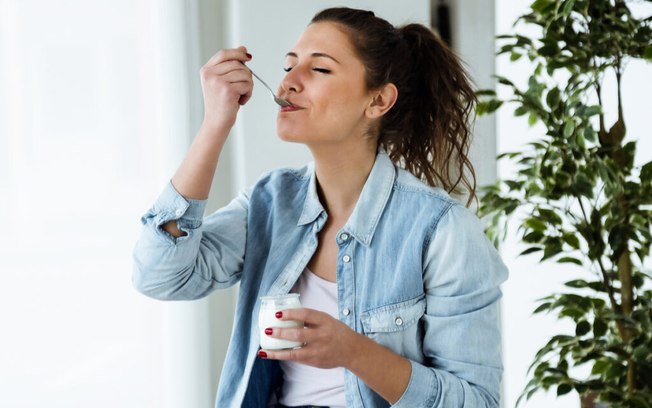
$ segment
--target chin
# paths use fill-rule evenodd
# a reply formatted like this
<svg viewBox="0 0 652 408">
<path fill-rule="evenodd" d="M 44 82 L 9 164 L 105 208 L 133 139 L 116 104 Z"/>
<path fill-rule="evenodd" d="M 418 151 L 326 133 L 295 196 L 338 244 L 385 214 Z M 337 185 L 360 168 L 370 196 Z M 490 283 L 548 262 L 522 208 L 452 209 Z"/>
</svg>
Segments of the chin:
<svg viewBox="0 0 652 408">
<path fill-rule="evenodd" d="M 287 142 L 302 142 L 305 138 L 301 137 L 299 133 L 295 129 L 291 129 L 287 126 L 283 126 L 277 123 L 277 127 L 276 129 L 277 135 L 279 139 Z"/>
<path fill-rule="evenodd" d="M 305 138 L 292 135 L 278 133 L 279 140 L 290 143 L 296 143 L 305 144 L 308 142 Z"/>
</svg>

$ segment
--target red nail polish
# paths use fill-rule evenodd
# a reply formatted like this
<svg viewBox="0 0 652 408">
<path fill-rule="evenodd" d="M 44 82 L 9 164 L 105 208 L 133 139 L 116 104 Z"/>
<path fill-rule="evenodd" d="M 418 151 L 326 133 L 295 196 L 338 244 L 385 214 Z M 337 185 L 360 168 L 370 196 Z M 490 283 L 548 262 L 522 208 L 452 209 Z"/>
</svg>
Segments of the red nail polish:
<svg viewBox="0 0 652 408">
<path fill-rule="evenodd" d="M 273 333 L 273 329 L 271 328 L 266 328 L 264 331 L 266 335 L 271 335 Z"/>
<path fill-rule="evenodd" d="M 282 318 L 283 314 L 282 311 L 279 311 L 275 313 L 275 317 L 279 319 Z"/>
<path fill-rule="evenodd" d="M 252 59 L 252 55 L 250 53 L 246 53 L 246 56 L 250 59 Z"/>
<path fill-rule="evenodd" d="M 261 351 L 258 352 L 258 357 L 263 358 L 267 358 L 267 353 L 261 350 Z"/>
</svg>

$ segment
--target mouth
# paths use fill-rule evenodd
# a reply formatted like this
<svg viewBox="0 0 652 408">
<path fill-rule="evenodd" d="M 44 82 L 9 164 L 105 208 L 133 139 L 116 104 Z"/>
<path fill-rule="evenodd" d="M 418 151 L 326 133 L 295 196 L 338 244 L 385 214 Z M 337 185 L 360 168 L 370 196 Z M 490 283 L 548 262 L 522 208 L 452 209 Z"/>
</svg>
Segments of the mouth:
<svg viewBox="0 0 652 408">
<path fill-rule="evenodd" d="M 291 105 L 282 107 L 280 109 L 281 112 L 291 112 L 299 110 L 304 109 L 304 108 L 291 102 L 289 100 L 287 101 L 291 103 L 289 104 Z"/>
</svg>

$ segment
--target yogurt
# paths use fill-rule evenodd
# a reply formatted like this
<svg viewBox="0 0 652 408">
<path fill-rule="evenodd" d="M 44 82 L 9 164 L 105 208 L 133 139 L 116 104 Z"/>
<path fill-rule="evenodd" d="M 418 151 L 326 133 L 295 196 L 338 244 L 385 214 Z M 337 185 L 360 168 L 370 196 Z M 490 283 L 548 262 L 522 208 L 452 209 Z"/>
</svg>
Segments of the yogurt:
<svg viewBox="0 0 652 408">
<path fill-rule="evenodd" d="M 258 321 L 261 349 L 276 350 L 298 348 L 302 347 L 302 343 L 290 340 L 273 338 L 265 334 L 264 329 L 271 328 L 279 327 L 283 328 L 290 327 L 303 327 L 305 323 L 298 321 L 289 321 L 277 319 L 275 315 L 278 311 L 295 308 L 301 308 L 299 294 L 291 293 L 286 295 L 272 296 L 265 296 L 260 298 L 261 302 Z"/>
</svg>

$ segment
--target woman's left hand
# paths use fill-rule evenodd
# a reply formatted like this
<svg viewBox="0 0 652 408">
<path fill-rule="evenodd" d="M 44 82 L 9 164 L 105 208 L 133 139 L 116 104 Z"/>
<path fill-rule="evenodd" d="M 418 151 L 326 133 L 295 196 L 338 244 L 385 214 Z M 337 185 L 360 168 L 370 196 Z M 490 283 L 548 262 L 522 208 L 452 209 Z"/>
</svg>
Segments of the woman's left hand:
<svg viewBox="0 0 652 408">
<path fill-rule="evenodd" d="M 288 328 L 272 327 L 266 328 L 270 337 L 300 342 L 304 344 L 303 348 L 286 350 L 270 350 L 264 349 L 258 352 L 259 357 L 280 360 L 290 360 L 320 368 L 326 368 L 345 367 L 351 360 L 357 337 L 361 336 L 340 321 L 323 312 L 308 308 L 284 309 L 279 320 L 304 321 L 304 328 L 296 327 Z"/>
</svg>

